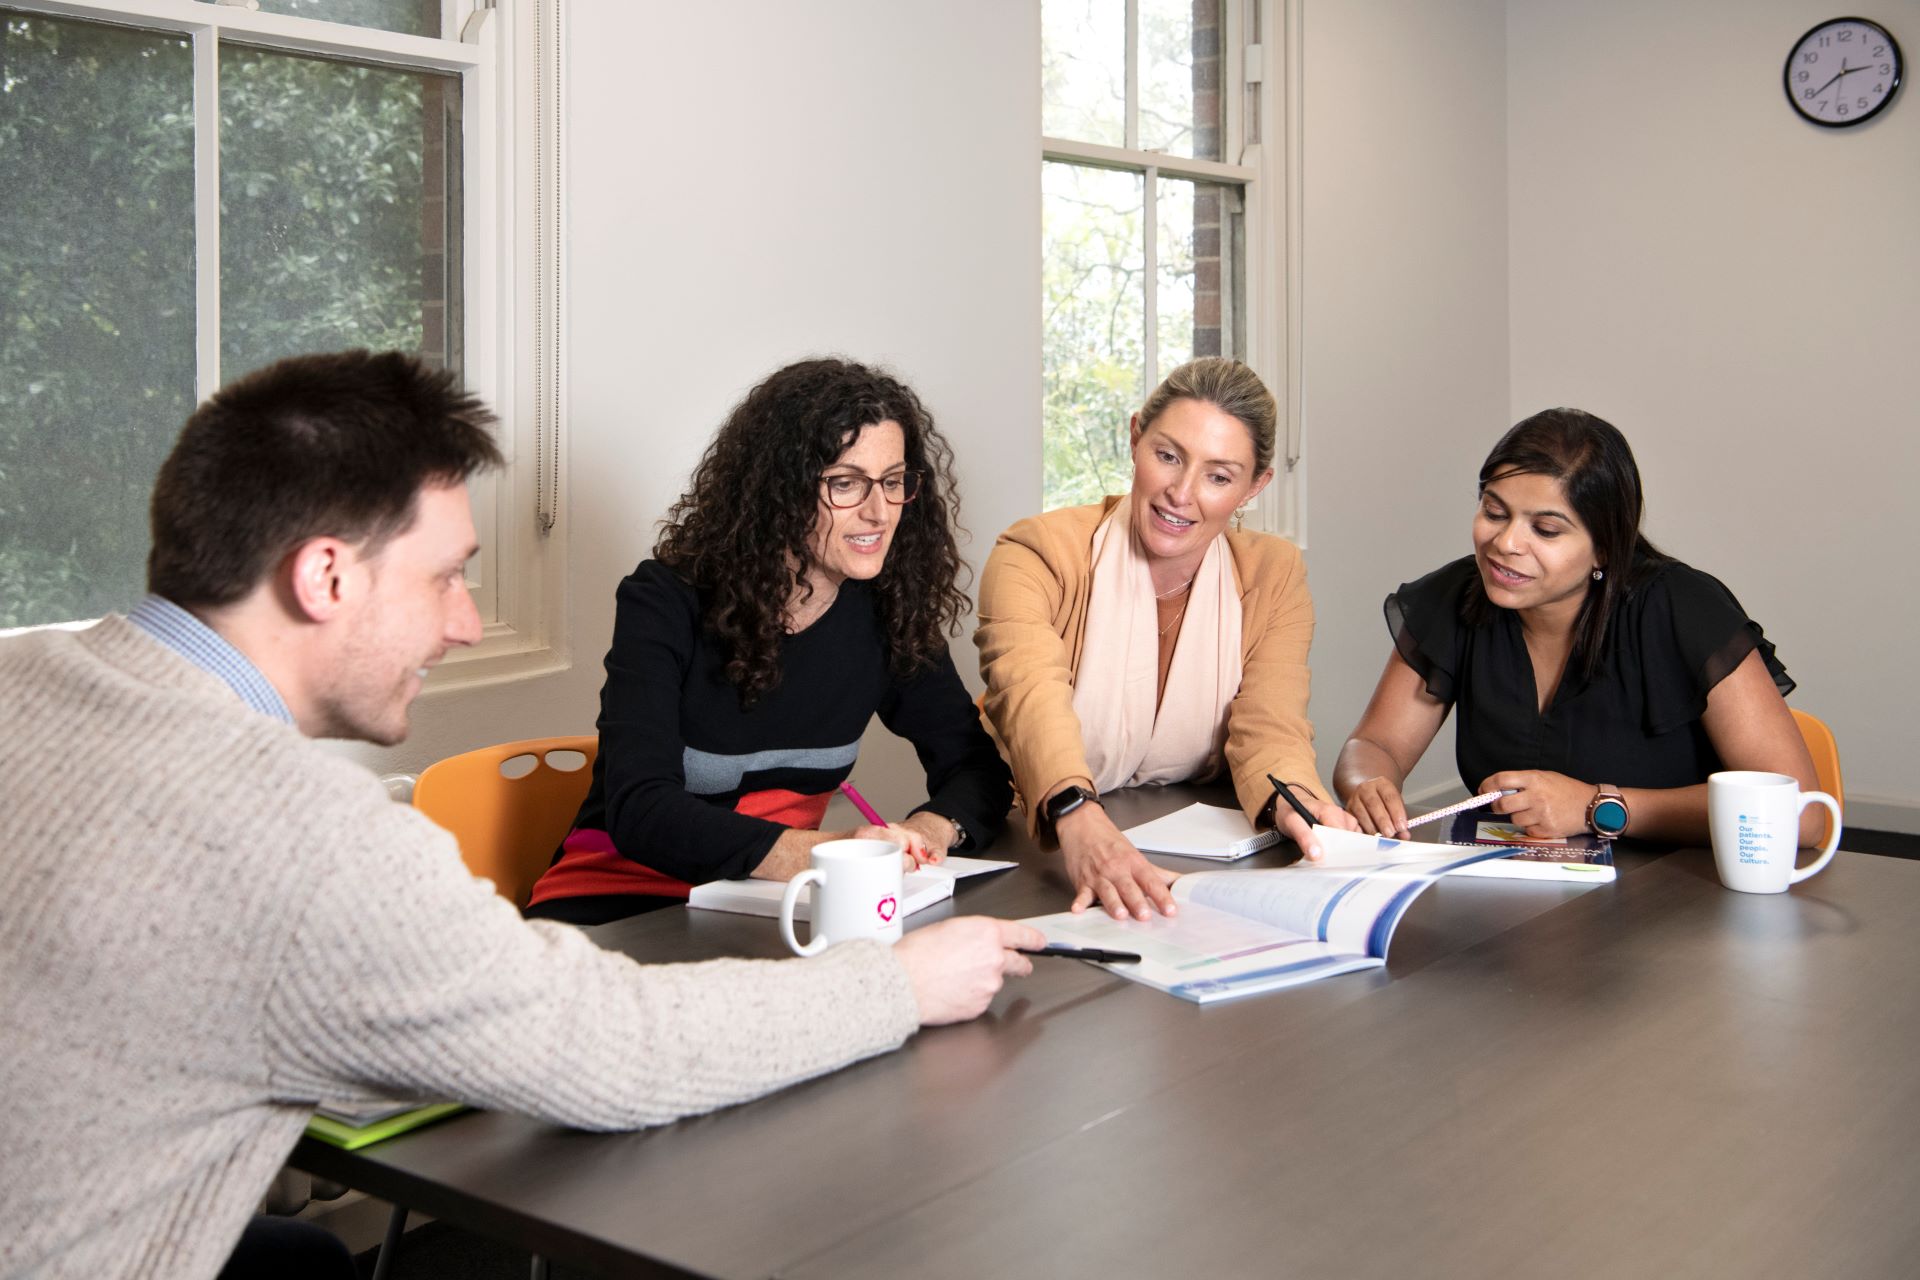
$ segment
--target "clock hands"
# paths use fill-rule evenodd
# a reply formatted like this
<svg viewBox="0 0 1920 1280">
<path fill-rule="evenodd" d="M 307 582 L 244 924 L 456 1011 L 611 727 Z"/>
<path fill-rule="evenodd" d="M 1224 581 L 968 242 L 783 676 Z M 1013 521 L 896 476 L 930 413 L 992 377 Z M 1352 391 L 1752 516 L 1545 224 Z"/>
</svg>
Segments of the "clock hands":
<svg viewBox="0 0 1920 1280">
<path fill-rule="evenodd" d="M 1845 58 L 1843 56 L 1842 69 L 1816 90 L 1812 96 L 1816 98 L 1823 94 L 1825 90 L 1846 75 L 1868 70 L 1867 66 L 1852 68 L 1847 67 Z"/>
</svg>

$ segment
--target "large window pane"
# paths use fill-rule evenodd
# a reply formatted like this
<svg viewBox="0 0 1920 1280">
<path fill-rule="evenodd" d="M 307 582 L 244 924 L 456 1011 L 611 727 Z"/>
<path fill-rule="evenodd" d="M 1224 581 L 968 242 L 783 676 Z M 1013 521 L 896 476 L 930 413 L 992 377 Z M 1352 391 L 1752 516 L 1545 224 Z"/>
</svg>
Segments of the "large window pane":
<svg viewBox="0 0 1920 1280">
<path fill-rule="evenodd" d="M 455 77 L 363 66 L 227 45 L 221 53 L 222 381 L 286 355 L 359 346 L 419 352 L 433 362 L 459 367 L 459 85 Z"/>
<path fill-rule="evenodd" d="M 0 10 L 0 355 L 0 627 L 92 618 L 137 601 L 144 583 L 147 499 L 155 473 L 195 400 L 192 65 L 185 39 Z"/>
<path fill-rule="evenodd" d="M 1126 10 L 1123 0 L 1042 0 L 1043 135 L 1115 146 L 1125 145 Z"/>
<path fill-rule="evenodd" d="M 1234 219 L 1229 202 L 1238 194 L 1220 185 L 1162 178 L 1159 182 L 1156 209 L 1158 253 L 1156 258 L 1157 364 L 1160 377 L 1195 356 L 1240 356 L 1233 301 L 1226 286 L 1237 277 L 1232 263 Z"/>
<path fill-rule="evenodd" d="M 1139 148 L 1179 156 L 1220 160 L 1222 147 L 1221 125 L 1220 0 L 1139 0 L 1140 91 Z"/>
<path fill-rule="evenodd" d="M 1127 421 L 1144 396 L 1144 312 L 1143 175 L 1060 163 L 1043 164 L 1044 495 L 1046 508 L 1096 501 L 1104 493 L 1124 492 L 1130 482 L 1131 466 L 1127 448 Z"/>
<path fill-rule="evenodd" d="M 1193 357 L 1196 299 L 1196 266 L 1193 249 L 1194 183 L 1162 179 L 1156 186 L 1156 271 L 1157 357 L 1158 372 L 1162 375 Z"/>
<path fill-rule="evenodd" d="M 441 34 L 441 0 L 259 0 L 259 9 L 263 11 L 438 38 Z"/>
</svg>

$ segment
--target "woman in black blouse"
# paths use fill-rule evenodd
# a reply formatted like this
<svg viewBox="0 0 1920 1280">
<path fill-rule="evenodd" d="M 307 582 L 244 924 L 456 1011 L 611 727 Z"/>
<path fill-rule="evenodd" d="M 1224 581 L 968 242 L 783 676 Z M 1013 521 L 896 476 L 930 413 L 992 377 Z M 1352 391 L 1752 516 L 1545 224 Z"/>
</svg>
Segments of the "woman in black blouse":
<svg viewBox="0 0 1920 1280">
<path fill-rule="evenodd" d="M 534 889 L 527 915 L 589 925 L 684 901 L 692 884 L 729 877 L 786 880 L 807 866 L 814 843 L 854 835 L 894 838 L 909 866 L 988 843 L 1000 829 L 1013 798 L 1010 777 L 953 665 L 946 642 L 966 609 L 952 527 L 955 493 L 950 450 L 912 389 L 878 370 L 827 358 L 787 366 L 754 388 L 723 425 L 665 523 L 653 555 L 620 584 L 598 723 L 599 744 L 590 791 L 556 859 Z M 828 800 L 852 771 L 862 734 L 875 716 L 912 746 L 926 774 L 929 800 L 887 827 L 819 831 Z"/>
<path fill-rule="evenodd" d="M 1721 582 L 1661 553 L 1639 532 L 1643 503 L 1638 470 L 1626 441 L 1610 423 L 1576 409 L 1555 409 L 1526 418 L 1503 436 L 1480 470 L 1480 499 L 1472 528 L 1473 554 L 1401 587 L 1384 605 L 1394 647 L 1369 706 L 1335 763 L 1334 788 L 1365 830 L 1385 835 L 1405 830 L 1402 784 L 1456 706 L 1456 758 L 1462 780 L 1475 792 L 1512 790 L 1490 807 L 1533 836 L 1562 836 L 1592 830 L 1675 844 L 1708 839 L 1706 778 L 1720 769 L 1766 770 L 1796 776 L 1808 790 L 1816 786 L 1812 762 L 1783 698 L 1794 686 L 1770 644 Z M 1821 818 L 1809 812 L 1802 838 L 1810 841 Z"/>
</svg>

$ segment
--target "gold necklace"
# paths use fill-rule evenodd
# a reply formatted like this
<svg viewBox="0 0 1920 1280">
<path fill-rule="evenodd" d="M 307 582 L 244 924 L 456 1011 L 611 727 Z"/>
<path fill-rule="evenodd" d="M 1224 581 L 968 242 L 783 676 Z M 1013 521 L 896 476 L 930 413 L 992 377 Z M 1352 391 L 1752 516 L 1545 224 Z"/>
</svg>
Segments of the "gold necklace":
<svg viewBox="0 0 1920 1280">
<path fill-rule="evenodd" d="M 1187 604 L 1183 602 L 1179 610 L 1171 621 L 1160 629 L 1159 636 L 1164 638 L 1167 633 L 1182 620 Z"/>
<path fill-rule="evenodd" d="M 1164 600 L 1187 590 L 1191 585 L 1197 575 L 1196 574 L 1178 587 L 1172 589 L 1165 593 L 1156 593 L 1156 600 Z"/>
</svg>

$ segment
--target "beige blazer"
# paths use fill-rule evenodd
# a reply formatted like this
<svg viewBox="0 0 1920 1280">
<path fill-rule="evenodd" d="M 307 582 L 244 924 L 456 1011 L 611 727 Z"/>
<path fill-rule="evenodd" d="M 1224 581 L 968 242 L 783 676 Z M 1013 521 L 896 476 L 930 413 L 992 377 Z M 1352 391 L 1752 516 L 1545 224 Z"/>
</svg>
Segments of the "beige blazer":
<svg viewBox="0 0 1920 1280">
<path fill-rule="evenodd" d="M 982 574 L 977 642 L 987 690 L 982 703 L 988 726 L 1011 768 L 1030 830 L 1037 833 L 1037 802 L 1070 781 L 1090 786 L 1090 775 L 1072 702 L 1073 684 L 1084 642 L 1092 577 L 1091 541 L 1114 497 L 1099 504 L 1063 509 L 1022 520 L 1000 536 Z M 1239 803 L 1251 820 L 1265 807 L 1273 792 L 1267 773 L 1328 796 L 1318 776 L 1309 719 L 1309 654 L 1315 618 L 1299 549 L 1277 535 L 1231 530 L 1225 536 L 1243 609 L 1243 675 L 1239 692 L 1228 706 L 1225 757 Z"/>
</svg>

